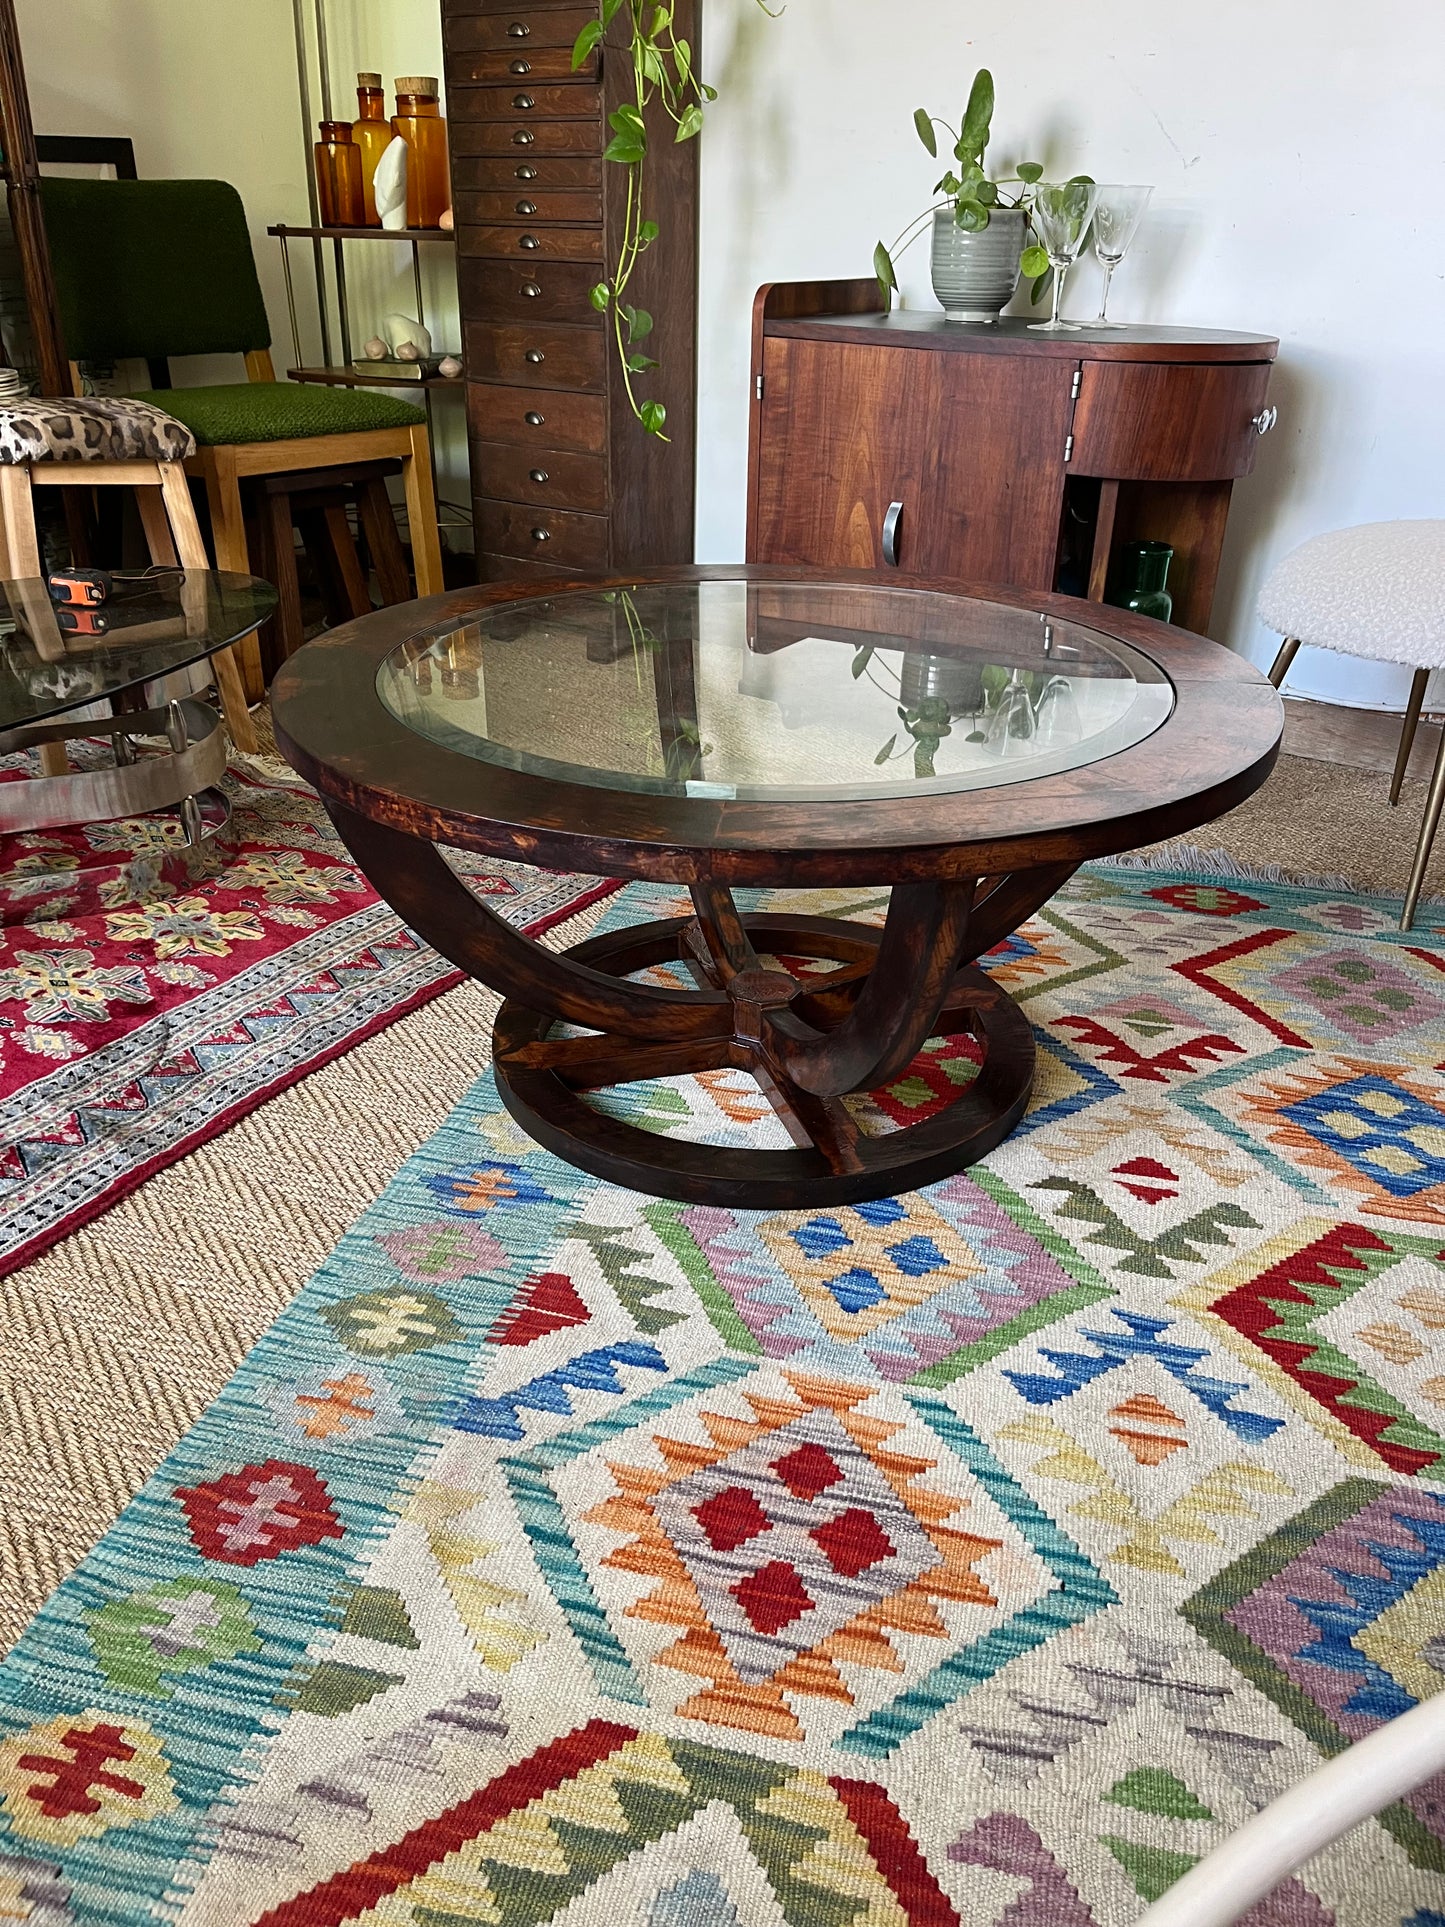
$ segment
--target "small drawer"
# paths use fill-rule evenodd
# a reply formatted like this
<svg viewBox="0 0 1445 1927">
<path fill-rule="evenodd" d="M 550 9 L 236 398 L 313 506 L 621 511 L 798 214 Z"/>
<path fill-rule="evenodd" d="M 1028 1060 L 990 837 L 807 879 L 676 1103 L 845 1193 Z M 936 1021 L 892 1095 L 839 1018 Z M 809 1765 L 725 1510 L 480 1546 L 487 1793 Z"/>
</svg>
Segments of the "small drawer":
<svg viewBox="0 0 1445 1927">
<path fill-rule="evenodd" d="M 588 204 L 601 205 L 602 162 L 599 156 L 542 155 L 530 150 L 503 157 L 458 157 L 453 136 L 451 171 L 459 218 L 492 218 L 480 212 L 469 216 L 463 211 L 467 193 L 504 195 L 513 205 L 518 197 L 592 190 Z M 601 218 L 578 214 L 577 219 Z"/>
<path fill-rule="evenodd" d="M 547 155 L 600 155 L 603 147 L 601 119 L 595 111 L 589 120 L 534 119 L 525 121 L 515 114 L 503 121 L 463 119 L 456 105 L 448 130 L 452 158 L 511 156 L 515 162 Z M 592 89 L 574 89 L 576 93 L 594 94 Z"/>
<path fill-rule="evenodd" d="M 595 48 L 577 71 L 571 67 L 571 46 L 546 47 L 529 43 L 524 46 L 448 53 L 445 58 L 445 72 L 449 87 L 474 82 L 512 82 L 516 84 L 544 81 L 595 81 L 598 74 L 597 54 Z"/>
<path fill-rule="evenodd" d="M 602 224 L 602 189 L 540 190 L 527 181 L 512 180 L 509 189 L 481 191 L 459 188 L 454 193 L 454 211 L 457 227 L 498 224 L 524 228 L 535 222 L 571 224 Z M 560 258 L 596 258 L 589 256 L 561 256 Z"/>
<path fill-rule="evenodd" d="M 602 227 L 556 227 L 535 220 L 528 224 L 475 227 L 459 223 L 456 228 L 456 244 L 460 254 L 468 256 L 495 256 L 529 261 L 602 262 Z"/>
<path fill-rule="evenodd" d="M 514 81 L 509 84 L 466 88 L 464 103 L 457 103 L 466 118 L 489 121 L 597 119 L 600 105 L 600 89 L 594 85 L 560 84 L 532 84 L 527 81 Z"/>
<path fill-rule="evenodd" d="M 584 571 L 566 569 L 550 561 L 537 562 L 527 559 L 496 555 L 478 554 L 476 561 L 478 581 L 489 583 L 502 583 L 512 580 L 530 581 L 535 578 L 578 575 Z"/>
<path fill-rule="evenodd" d="M 553 389 L 539 389 L 470 382 L 466 393 L 470 430 L 478 440 L 504 442 L 544 451 L 565 450 L 602 454 L 606 447 L 607 402 L 605 396 Z"/>
<path fill-rule="evenodd" d="M 514 0 L 490 12 L 460 15 L 453 4 L 444 9 L 444 37 L 449 52 L 460 53 L 499 49 L 511 54 L 529 54 L 533 48 L 565 48 L 569 62 L 571 49 L 581 29 L 597 16 L 597 8 L 573 3 L 554 6 L 531 5 L 531 0 Z"/>
<path fill-rule="evenodd" d="M 1072 472 L 1126 481 L 1195 482 L 1232 480 L 1250 472 L 1255 463 L 1271 368 L 1270 362 L 1222 363 L 1163 363 L 1096 361 L 1085 361 L 1073 421 Z"/>
<path fill-rule="evenodd" d="M 596 328 L 600 332 L 604 320 L 590 302 L 589 291 L 597 282 L 596 266 L 580 263 L 541 261 L 531 264 L 487 257 L 461 257 L 456 261 L 463 312 L 503 321 L 545 322 L 554 321 Z"/>
<path fill-rule="evenodd" d="M 556 450 L 539 452 L 503 443 L 472 441 L 470 450 L 473 485 L 479 496 L 547 507 L 565 504 L 568 508 L 605 513 L 609 503 L 606 456 Z"/>
<path fill-rule="evenodd" d="M 606 386 L 607 337 L 604 330 L 552 325 L 509 325 L 475 322 L 464 326 L 465 364 L 473 380 L 531 387 L 544 387 L 601 392 Z"/>
<path fill-rule="evenodd" d="M 475 503 L 477 545 L 486 552 L 579 569 L 605 569 L 609 556 L 610 521 L 606 515 L 585 514 L 569 510 L 548 509 L 479 498 Z"/>
</svg>

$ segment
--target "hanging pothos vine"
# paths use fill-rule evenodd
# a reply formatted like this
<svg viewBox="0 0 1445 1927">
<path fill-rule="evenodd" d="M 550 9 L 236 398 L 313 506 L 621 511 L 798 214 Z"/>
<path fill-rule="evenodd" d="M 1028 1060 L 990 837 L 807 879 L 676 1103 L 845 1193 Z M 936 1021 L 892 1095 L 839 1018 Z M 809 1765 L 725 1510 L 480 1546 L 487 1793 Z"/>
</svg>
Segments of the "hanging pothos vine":
<svg viewBox="0 0 1445 1927">
<path fill-rule="evenodd" d="M 656 398 L 639 399 L 634 382 L 659 365 L 638 346 L 653 332 L 653 317 L 627 300 L 629 286 L 642 254 L 658 239 L 660 227 L 645 211 L 645 167 L 649 145 L 648 108 L 657 101 L 677 144 L 695 138 L 704 126 L 704 109 L 718 94 L 696 71 L 691 43 L 675 32 L 672 6 L 649 0 L 599 0 L 599 17 L 585 24 L 572 47 L 572 69 L 577 72 L 595 50 L 618 14 L 626 11 L 630 33 L 630 52 L 610 57 L 631 58 L 634 100 L 624 102 L 608 116 L 612 134 L 602 159 L 624 166 L 628 173 L 622 238 L 609 276 L 589 290 L 592 306 L 610 318 L 628 406 L 645 431 L 665 441 L 666 407 Z M 756 0 L 762 11 L 771 12 L 764 0 Z"/>
</svg>

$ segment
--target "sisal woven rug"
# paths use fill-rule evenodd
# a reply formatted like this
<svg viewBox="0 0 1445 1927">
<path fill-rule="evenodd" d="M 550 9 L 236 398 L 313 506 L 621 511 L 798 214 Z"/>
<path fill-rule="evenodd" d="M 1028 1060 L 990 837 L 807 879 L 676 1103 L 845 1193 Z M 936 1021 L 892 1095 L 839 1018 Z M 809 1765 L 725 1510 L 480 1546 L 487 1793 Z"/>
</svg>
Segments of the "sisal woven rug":
<svg viewBox="0 0 1445 1927">
<path fill-rule="evenodd" d="M 0 1668 L 0 1888 L 20 1920 L 384 1927 L 624 1923 L 647 1927 L 1115 1927 L 1259 1805 L 1340 1746 L 1445 1684 L 1445 1261 L 1444 935 L 1436 912 L 1403 938 L 1387 901 L 1098 866 L 1081 874 L 990 962 L 1037 1024 L 1041 1077 L 1030 1118 L 983 1166 L 922 1193 L 843 1210 L 759 1214 L 680 1207 L 592 1182 L 521 1138 L 484 1080 L 358 1223 Z M 1445 1851 L 1445 1790 L 1437 1785 L 1331 1848 L 1254 1915 L 1255 1927 L 1437 1927 Z M 757 1102 L 737 1079 L 641 1089 L 632 1113 L 652 1127 L 725 1138 L 748 1127 Z M 875 1102 L 876 1128 L 942 1100 L 970 1065 L 945 1039 Z M 634 889 L 607 919 L 659 914 L 667 893 Z"/>
<path fill-rule="evenodd" d="M 154 1172 L 223 1131 L 260 1103 L 456 982 L 460 974 L 414 937 L 350 864 L 314 793 L 271 760 L 239 760 L 227 776 L 233 820 L 199 859 L 186 857 L 177 821 L 144 819 L 0 837 L 0 1276 L 13 1271 L 110 1206 Z M 459 871 L 504 914 L 535 932 L 547 929 L 616 886 L 457 854 Z"/>
</svg>

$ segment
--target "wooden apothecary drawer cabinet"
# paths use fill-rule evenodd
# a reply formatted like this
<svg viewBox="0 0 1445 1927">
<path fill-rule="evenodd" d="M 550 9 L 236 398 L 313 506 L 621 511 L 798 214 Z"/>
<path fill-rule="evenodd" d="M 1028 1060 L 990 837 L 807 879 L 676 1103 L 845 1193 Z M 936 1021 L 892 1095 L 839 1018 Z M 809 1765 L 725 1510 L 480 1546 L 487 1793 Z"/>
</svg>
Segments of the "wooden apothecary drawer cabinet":
<svg viewBox="0 0 1445 1927">
<path fill-rule="evenodd" d="M 524 574 L 536 565 L 558 574 L 690 560 L 693 553 L 696 288 L 696 144 L 659 140 L 647 163 L 647 212 L 662 232 L 640 260 L 626 299 L 655 316 L 655 330 L 641 346 L 661 367 L 640 383 L 640 396 L 665 402 L 668 442 L 646 435 L 628 410 L 610 324 L 588 297 L 615 257 L 624 219 L 627 172 L 601 159 L 611 133 L 606 116 L 631 94 L 622 16 L 578 72 L 571 71 L 572 42 L 596 10 L 575 0 L 441 0 L 478 568 L 482 580 Z M 675 31 L 695 43 L 696 0 L 674 0 Z"/>
<path fill-rule="evenodd" d="M 1233 483 L 1252 469 L 1261 434 L 1274 425 L 1266 391 L 1278 342 L 1271 337 L 1198 330 L 1133 328 L 1042 336 L 1014 317 L 986 327 L 946 322 L 939 313 L 878 313 L 876 285 L 870 280 L 764 286 L 755 302 L 747 555 L 754 562 L 897 569 L 902 577 L 942 577 L 1104 597 L 1122 544 L 1137 537 L 1168 541 L 1176 551 L 1170 579 L 1177 624 L 1199 631 L 1207 628 Z"/>
</svg>

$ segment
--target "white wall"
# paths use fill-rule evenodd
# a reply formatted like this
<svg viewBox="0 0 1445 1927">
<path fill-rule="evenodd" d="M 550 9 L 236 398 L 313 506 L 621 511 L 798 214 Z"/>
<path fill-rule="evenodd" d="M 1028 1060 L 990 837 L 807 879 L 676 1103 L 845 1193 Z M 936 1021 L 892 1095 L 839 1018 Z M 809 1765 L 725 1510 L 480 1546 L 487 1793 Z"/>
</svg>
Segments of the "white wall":
<svg viewBox="0 0 1445 1927">
<path fill-rule="evenodd" d="M 1271 394 L 1281 413 L 1252 476 L 1237 487 L 1213 632 L 1266 662 L 1275 642 L 1252 618 L 1254 592 L 1272 561 L 1310 533 L 1369 519 L 1445 516 L 1445 135 L 1445 11 L 1436 0 L 1173 0 L 966 0 L 791 0 L 779 19 L 763 18 L 753 0 L 705 0 L 704 59 L 722 92 L 704 134 L 699 559 L 721 560 L 742 554 L 749 300 L 759 282 L 867 273 L 875 240 L 892 241 L 940 173 L 911 130 L 918 104 L 956 123 L 975 68 L 989 65 L 998 86 L 993 162 L 1038 157 L 1052 169 L 1157 185 L 1148 223 L 1114 282 L 1118 318 L 1239 328 L 1281 337 Z M 1290 688 L 1349 702 L 1402 702 L 1409 676 L 1314 652 L 1298 658 Z M 932 307 L 925 239 L 906 258 L 900 276 L 907 305 Z M 1097 311 L 1097 270 L 1091 260 L 1070 285 L 1066 308 L 1079 316 Z"/>
<path fill-rule="evenodd" d="M 954 120 L 976 66 L 987 63 L 998 82 L 995 161 L 1034 155 L 1055 168 L 1157 184 L 1148 224 L 1114 284 L 1120 317 L 1234 327 L 1279 334 L 1283 346 L 1272 392 L 1281 420 L 1236 496 L 1214 631 L 1263 661 L 1274 644 L 1252 619 L 1253 593 L 1272 560 L 1311 532 L 1373 518 L 1445 515 L 1445 258 L 1438 211 L 1445 206 L 1445 9 L 1432 0 L 1212 0 L 1162 6 L 1155 0 L 892 0 L 793 0 L 772 20 L 751 0 L 704 0 L 703 58 L 721 92 L 703 139 L 698 556 L 735 559 L 743 549 L 749 304 L 760 281 L 867 272 L 875 240 L 892 240 L 937 177 L 910 124 L 919 103 Z M 270 220 L 305 220 L 305 185 L 288 0 L 17 0 L 38 128 L 131 132 L 145 175 L 222 173 L 240 188 L 250 212 L 279 348 L 289 352 Z M 356 65 L 430 72 L 438 62 L 437 0 L 332 0 L 338 96 Z M 1290 686 L 1341 701 L 1398 704 L 1409 676 L 1319 654 L 1300 657 Z M 931 306 L 924 242 L 902 267 L 905 299 Z M 1092 263 L 1078 271 L 1069 307 L 1092 313 L 1097 286 Z M 405 288 L 396 278 L 367 297 L 379 309 Z M 465 455 L 448 450 L 456 493 Z"/>
</svg>

